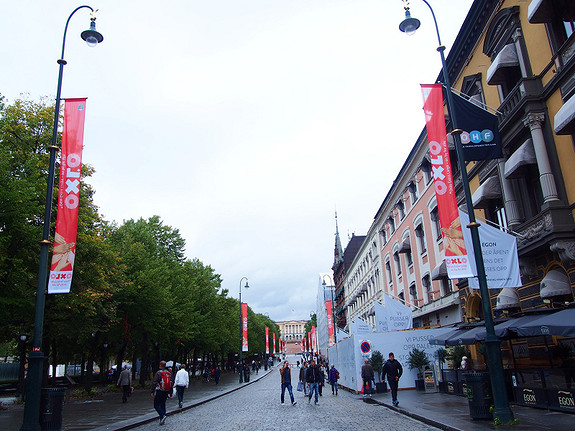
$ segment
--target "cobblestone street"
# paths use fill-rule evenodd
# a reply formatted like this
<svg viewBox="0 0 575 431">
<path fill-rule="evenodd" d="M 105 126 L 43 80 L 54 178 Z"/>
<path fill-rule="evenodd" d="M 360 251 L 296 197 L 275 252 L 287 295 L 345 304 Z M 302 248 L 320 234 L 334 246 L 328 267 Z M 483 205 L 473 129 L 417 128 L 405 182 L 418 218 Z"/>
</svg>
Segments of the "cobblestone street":
<svg viewBox="0 0 575 431">
<path fill-rule="evenodd" d="M 217 430 L 248 430 L 253 431 L 266 430 L 284 430 L 347 431 L 351 429 L 372 430 L 379 430 L 383 429 L 409 431 L 436 430 L 438 429 L 414 420 L 380 405 L 364 403 L 361 396 L 340 390 L 338 396 L 333 396 L 328 386 L 316 407 L 312 400 L 310 404 L 302 392 L 295 392 L 296 380 L 292 378 L 294 385 L 294 395 L 297 405 L 293 407 L 289 401 L 289 396 L 286 390 L 286 405 L 280 405 L 280 375 L 276 367 L 271 374 L 249 386 L 182 413 L 168 416 L 165 425 L 160 427 L 158 421 L 136 428 L 141 431 L 160 429 L 164 431 Z M 294 369 L 292 376 L 298 375 Z"/>
</svg>

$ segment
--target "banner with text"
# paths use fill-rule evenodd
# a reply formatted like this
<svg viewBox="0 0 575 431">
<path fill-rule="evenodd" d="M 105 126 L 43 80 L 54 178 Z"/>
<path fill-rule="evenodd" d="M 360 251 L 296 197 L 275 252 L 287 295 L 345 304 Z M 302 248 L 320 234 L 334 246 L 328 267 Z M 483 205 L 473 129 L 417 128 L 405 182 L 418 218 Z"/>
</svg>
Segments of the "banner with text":
<svg viewBox="0 0 575 431">
<path fill-rule="evenodd" d="M 270 353 L 269 344 L 269 327 L 265 327 L 265 338 L 266 348 L 266 352 L 269 356 Z"/>
<path fill-rule="evenodd" d="M 312 349 L 314 352 L 318 352 L 317 351 L 316 334 L 316 330 L 315 325 L 312 325 Z"/>
<path fill-rule="evenodd" d="M 522 285 L 521 281 L 517 248 L 517 242 L 515 237 L 485 223 L 481 223 L 479 227 L 479 233 L 487 283 L 487 287 L 491 289 L 514 287 L 519 287 Z M 479 289 L 478 279 L 474 277 L 468 279 L 470 288 Z M 464 225 L 469 224 L 469 218 L 467 213 L 460 211 L 460 217 Z M 477 274 L 474 254 L 472 248 L 469 253 L 474 273 Z M 464 229 L 465 242 L 471 243 L 471 233 L 469 229 Z"/>
<path fill-rule="evenodd" d="M 86 98 L 82 99 L 66 99 L 65 104 L 61 151 L 61 159 L 55 240 L 49 276 L 48 289 L 48 294 L 66 293 L 70 292 L 76 246 L 80 185 Z"/>
<path fill-rule="evenodd" d="M 328 328 L 328 333 L 329 345 L 330 347 L 334 345 L 335 344 L 333 315 L 332 302 L 331 300 L 327 300 L 326 303 L 327 322 Z"/>
<path fill-rule="evenodd" d="M 383 332 L 409 329 L 413 329 L 413 321 L 411 308 L 407 306 L 387 295 L 383 296 L 385 302 L 382 306 L 378 301 L 374 301 L 374 307 L 376 323 L 376 332 Z"/>
<path fill-rule="evenodd" d="M 248 310 L 247 303 L 242 303 L 242 352 L 248 352 Z"/>
<path fill-rule="evenodd" d="M 276 339 L 275 335 L 276 335 L 274 331 L 273 336 L 273 353 L 275 356 L 276 352 Z"/>
<path fill-rule="evenodd" d="M 431 166 L 433 175 L 439 217 L 443 237 L 446 244 L 445 259 L 449 278 L 453 279 L 473 277 L 473 275 L 464 240 L 457 204 L 446 135 L 445 119 L 442 84 L 432 84 L 430 85 L 421 85 L 424 103 L 424 108 L 429 145 Z"/>
</svg>

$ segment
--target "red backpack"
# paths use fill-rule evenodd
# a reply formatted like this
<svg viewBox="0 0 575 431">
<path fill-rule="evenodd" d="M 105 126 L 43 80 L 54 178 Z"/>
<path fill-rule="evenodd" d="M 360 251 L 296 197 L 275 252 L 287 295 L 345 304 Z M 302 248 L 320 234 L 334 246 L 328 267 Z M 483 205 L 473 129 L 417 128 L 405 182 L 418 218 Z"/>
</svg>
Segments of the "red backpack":
<svg viewBox="0 0 575 431">
<path fill-rule="evenodd" d="M 162 370 L 160 376 L 160 381 L 158 387 L 159 390 L 166 391 L 170 391 L 172 388 L 171 373 L 167 370 Z"/>
</svg>

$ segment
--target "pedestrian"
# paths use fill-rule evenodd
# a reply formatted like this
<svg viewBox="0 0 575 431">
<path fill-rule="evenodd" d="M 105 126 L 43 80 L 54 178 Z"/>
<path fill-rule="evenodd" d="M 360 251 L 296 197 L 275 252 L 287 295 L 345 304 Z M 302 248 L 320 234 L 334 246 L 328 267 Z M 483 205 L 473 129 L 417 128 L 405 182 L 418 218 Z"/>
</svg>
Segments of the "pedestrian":
<svg viewBox="0 0 575 431">
<path fill-rule="evenodd" d="M 390 387 L 392 396 L 392 402 L 395 407 L 400 403 L 397 399 L 398 382 L 403 373 L 403 369 L 399 361 L 395 360 L 393 352 L 389 352 L 389 359 L 385 363 L 383 367 L 382 372 L 387 378 L 388 383 Z"/>
<path fill-rule="evenodd" d="M 291 382 L 291 371 L 288 360 L 284 364 L 280 370 L 281 380 L 281 404 L 284 405 L 284 398 L 285 390 L 287 389 L 289 393 L 292 405 L 294 406 L 298 403 L 294 399 Z"/>
<path fill-rule="evenodd" d="M 338 371 L 332 363 L 331 369 L 329 371 L 328 376 L 328 380 L 331 385 L 332 389 L 332 394 L 338 395 L 338 386 L 337 382 L 339 378 L 339 373 Z"/>
<path fill-rule="evenodd" d="M 369 359 L 365 359 L 364 364 L 361 369 L 361 376 L 363 380 L 363 396 L 366 397 L 369 391 L 369 397 L 373 396 L 372 395 L 372 381 L 374 381 L 374 371 L 370 363 Z"/>
<path fill-rule="evenodd" d="M 156 372 L 152 381 L 152 395 L 154 398 L 154 407 L 160 418 L 160 425 L 164 425 L 166 418 L 166 400 L 171 394 L 173 387 L 173 385 L 170 372 L 166 368 L 166 361 L 161 361 L 159 365 L 159 370 Z"/>
<path fill-rule="evenodd" d="M 299 381 L 302 382 L 303 386 L 304 397 L 308 395 L 307 390 L 306 374 L 307 366 L 307 362 L 304 361 L 302 366 L 300 369 L 299 377 Z"/>
<path fill-rule="evenodd" d="M 319 396 L 322 396 L 323 387 L 325 383 L 325 379 L 326 377 L 323 365 L 320 365 L 319 368 L 320 377 L 319 384 Z"/>
<path fill-rule="evenodd" d="M 131 373 L 129 369 L 127 364 L 124 364 L 122 371 L 120 374 L 117 383 L 118 388 L 121 386 L 123 390 L 122 398 L 122 402 L 125 403 L 127 402 L 127 398 L 130 396 L 131 390 L 132 380 Z"/>
<path fill-rule="evenodd" d="M 250 368 L 247 362 L 246 364 L 245 362 L 243 370 L 244 372 L 244 382 L 249 382 L 250 378 Z"/>
<path fill-rule="evenodd" d="M 186 369 L 185 364 L 182 364 L 179 371 L 176 374 L 174 384 L 177 392 L 179 408 L 183 408 L 183 397 L 185 389 L 187 389 L 189 385 L 189 375 Z"/>
<path fill-rule="evenodd" d="M 221 371 L 218 365 L 216 365 L 214 372 L 214 378 L 216 386 L 218 384 L 219 384 L 220 377 L 221 375 Z"/>
<path fill-rule="evenodd" d="M 310 385 L 309 389 L 308 402 L 310 404 L 312 396 L 315 391 L 315 397 L 314 404 L 317 405 L 319 400 L 318 401 L 319 389 L 320 373 L 318 368 L 313 358 L 310 365 L 306 371 L 306 382 Z"/>
</svg>

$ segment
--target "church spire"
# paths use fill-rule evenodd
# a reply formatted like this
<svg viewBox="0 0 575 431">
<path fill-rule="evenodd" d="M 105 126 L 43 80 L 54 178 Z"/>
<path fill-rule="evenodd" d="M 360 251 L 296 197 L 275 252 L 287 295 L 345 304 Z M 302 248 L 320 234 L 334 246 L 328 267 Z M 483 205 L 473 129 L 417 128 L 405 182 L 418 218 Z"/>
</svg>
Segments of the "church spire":
<svg viewBox="0 0 575 431">
<path fill-rule="evenodd" d="M 336 226 L 335 239 L 334 260 L 334 267 L 335 267 L 342 262 L 343 262 L 343 250 L 339 234 L 337 219 L 337 210 L 335 213 L 335 220 Z"/>
</svg>

